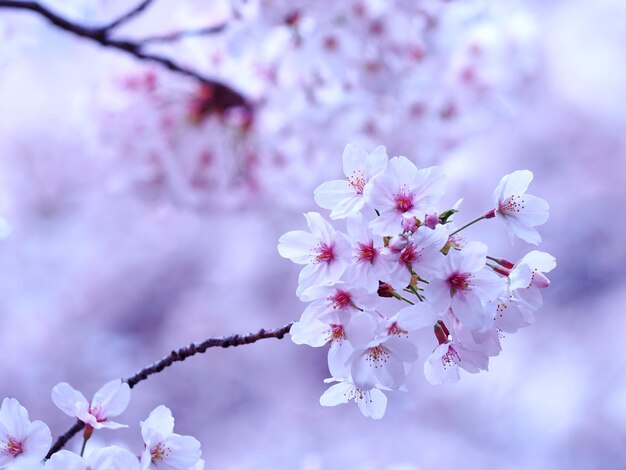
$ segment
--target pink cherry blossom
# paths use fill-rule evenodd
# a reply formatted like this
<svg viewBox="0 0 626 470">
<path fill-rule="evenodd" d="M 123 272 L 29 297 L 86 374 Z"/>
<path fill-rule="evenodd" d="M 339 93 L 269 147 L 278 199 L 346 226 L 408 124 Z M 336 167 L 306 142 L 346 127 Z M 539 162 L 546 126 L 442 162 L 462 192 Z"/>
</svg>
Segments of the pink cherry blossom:
<svg viewBox="0 0 626 470">
<path fill-rule="evenodd" d="M 401 236 L 406 242 L 396 247 L 392 242 L 383 252 L 383 256 L 387 262 L 388 276 L 385 280 L 397 289 L 402 289 L 409 285 L 413 273 L 426 278 L 443 262 L 443 255 L 440 251 L 448 241 L 448 233 L 446 228 L 440 225 L 431 230 L 425 226 L 421 227 L 412 234 Z"/>
<path fill-rule="evenodd" d="M 352 401 L 357 404 L 363 415 L 375 419 L 381 419 L 385 414 L 387 403 L 387 398 L 380 387 L 365 389 L 356 385 L 349 380 L 345 379 L 337 379 L 338 383 L 331 386 L 324 392 L 320 398 L 320 404 L 323 406 L 334 406 Z"/>
<path fill-rule="evenodd" d="M 519 170 L 503 177 L 494 192 L 493 197 L 495 205 L 495 216 L 504 223 L 512 239 L 516 236 L 529 243 L 537 245 L 542 238 L 534 227 L 544 224 L 549 218 L 549 205 L 545 200 L 525 193 L 533 178 L 533 173 L 528 170 Z"/>
<path fill-rule="evenodd" d="M 47 425 L 41 421 L 30 421 L 28 411 L 14 398 L 5 398 L 0 408 L 0 468 L 5 468 L 21 461 L 36 460 L 43 459 L 51 445 L 52 439 L 50 431 Z"/>
<path fill-rule="evenodd" d="M 146 421 L 141 422 L 141 431 L 145 447 L 144 451 L 141 456 L 141 466 L 142 470 L 163 468 L 173 470 L 188 470 L 197 465 L 201 457 L 200 441 L 190 436 L 184 436 L 174 433 L 174 419 L 170 411 L 167 407 L 160 405 L 152 411 Z"/>
<path fill-rule="evenodd" d="M 307 265 L 300 271 L 298 288 L 296 294 L 300 297 L 308 288 L 318 285 L 328 285 L 338 281 L 346 269 L 350 253 L 349 244 L 344 234 L 336 231 L 319 213 L 311 212 L 304 214 L 308 224 L 310 232 L 300 231 L 294 231 L 284 234 L 279 240 L 278 251 L 281 256 L 289 259 L 298 264 Z"/>
<path fill-rule="evenodd" d="M 331 210 L 330 218 L 335 219 L 342 218 L 359 213 L 365 202 L 363 196 L 365 188 L 373 177 L 384 171 L 388 159 L 385 148 L 381 146 L 377 147 L 369 154 L 357 144 L 347 144 L 344 150 L 343 157 L 343 170 L 346 178 L 342 180 L 335 180 L 322 183 L 314 192 L 315 201 L 320 207 Z"/>
<path fill-rule="evenodd" d="M 345 277 L 348 282 L 355 286 L 361 287 L 371 293 L 376 292 L 379 285 L 379 281 L 385 278 L 388 270 L 386 261 L 381 255 L 381 251 L 383 247 L 383 242 L 382 237 L 371 233 L 366 222 L 360 215 L 356 217 L 350 217 L 347 221 L 347 226 L 349 239 L 352 249 L 352 261 L 348 266 Z"/>
<path fill-rule="evenodd" d="M 107 383 L 96 392 L 89 403 L 82 393 L 76 390 L 66 383 L 61 383 L 55 386 L 52 391 L 52 400 L 59 409 L 68 415 L 77 418 L 96 430 L 102 428 L 115 429 L 129 427 L 110 420 L 110 418 L 118 416 L 126 410 L 130 400 L 130 388 L 126 382 L 117 379 Z"/>
<path fill-rule="evenodd" d="M 471 242 L 460 251 L 451 250 L 442 262 L 438 269 L 429 280 L 429 284 L 425 288 L 425 293 L 428 300 L 439 312 L 444 313 L 450 307 L 454 314 L 466 327 L 478 329 L 485 329 L 490 327 L 493 321 L 486 307 L 487 302 L 491 301 L 498 297 L 505 288 L 505 281 L 485 266 L 487 246 L 478 242 Z"/>
<path fill-rule="evenodd" d="M 370 222 L 370 227 L 375 234 L 382 235 L 394 235 L 401 231 L 401 220 L 414 217 L 420 219 L 425 216 L 425 212 L 443 196 L 446 183 L 446 178 L 441 169 L 436 167 L 419 170 L 413 163 L 404 156 L 391 158 L 384 173 L 373 178 L 370 185 L 365 189 L 364 194 L 369 205 L 378 211 L 380 215 Z"/>
</svg>

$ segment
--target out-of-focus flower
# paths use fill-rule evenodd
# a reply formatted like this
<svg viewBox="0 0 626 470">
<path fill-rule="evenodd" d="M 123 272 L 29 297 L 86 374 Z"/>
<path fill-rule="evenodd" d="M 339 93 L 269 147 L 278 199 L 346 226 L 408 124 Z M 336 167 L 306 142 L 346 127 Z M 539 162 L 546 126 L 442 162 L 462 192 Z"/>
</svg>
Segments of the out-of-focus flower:
<svg viewBox="0 0 626 470">
<path fill-rule="evenodd" d="M 306 265 L 300 273 L 297 295 L 302 295 L 308 288 L 318 285 L 327 285 L 339 280 L 347 267 L 350 250 L 349 244 L 344 234 L 337 232 L 318 212 L 310 212 L 305 215 L 311 233 L 303 231 L 294 231 L 284 234 L 279 240 L 278 251 L 281 256 L 289 259 L 298 264 Z"/>
<path fill-rule="evenodd" d="M 88 402 L 82 393 L 76 390 L 66 383 L 61 383 L 55 386 L 52 391 L 52 400 L 59 409 L 68 415 L 77 418 L 95 429 L 105 428 L 116 429 L 129 426 L 110 421 L 109 419 L 118 416 L 126 410 L 130 400 L 130 388 L 128 384 L 119 379 L 107 383 L 95 393 L 92 400 Z"/>
<path fill-rule="evenodd" d="M 365 202 L 363 196 L 365 188 L 373 177 L 384 171 L 388 159 L 385 147 L 379 145 L 369 154 L 357 144 L 347 144 L 344 150 L 343 157 L 343 169 L 346 179 L 329 181 L 321 184 L 314 192 L 314 200 L 320 207 L 331 210 L 330 218 L 334 219 L 343 218 L 350 215 L 358 214 L 363 207 Z"/>
<path fill-rule="evenodd" d="M 549 214 L 549 205 L 545 200 L 525 193 L 533 178 L 533 173 L 528 170 L 519 170 L 503 177 L 494 192 L 493 198 L 496 206 L 495 211 L 496 218 L 504 222 L 512 239 L 516 236 L 529 243 L 537 245 L 541 242 L 541 237 L 534 227 L 544 224 L 548 220 Z"/>
<path fill-rule="evenodd" d="M 141 468 L 138 458 L 130 452 L 122 448 L 114 446 L 111 446 L 95 450 L 84 458 L 74 453 L 64 450 L 62 450 L 52 455 L 45 465 L 45 470 L 140 470 Z"/>
<path fill-rule="evenodd" d="M 30 421 L 28 411 L 14 398 L 5 398 L 0 408 L 0 468 L 6 468 L 21 462 L 22 466 L 26 465 L 27 461 L 42 460 L 46 454 L 52 442 L 51 434 L 47 425 L 41 421 Z"/>
<path fill-rule="evenodd" d="M 201 458 L 200 442 L 191 436 L 184 436 L 174 433 L 174 419 L 170 411 L 167 407 L 160 405 L 152 411 L 146 421 L 141 422 L 141 431 L 145 445 L 145 449 L 141 456 L 141 468 L 145 470 L 152 468 L 159 468 L 174 470 L 189 470 L 198 465 Z"/>
<path fill-rule="evenodd" d="M 406 218 L 414 218 L 422 219 L 426 211 L 441 198 L 445 189 L 446 179 L 441 169 L 436 167 L 419 170 L 413 163 L 404 156 L 391 158 L 384 173 L 375 177 L 364 191 L 368 204 L 380 212 L 380 216 L 370 222 L 370 227 L 374 233 L 381 235 L 394 235 L 401 231 L 401 221 Z"/>
</svg>

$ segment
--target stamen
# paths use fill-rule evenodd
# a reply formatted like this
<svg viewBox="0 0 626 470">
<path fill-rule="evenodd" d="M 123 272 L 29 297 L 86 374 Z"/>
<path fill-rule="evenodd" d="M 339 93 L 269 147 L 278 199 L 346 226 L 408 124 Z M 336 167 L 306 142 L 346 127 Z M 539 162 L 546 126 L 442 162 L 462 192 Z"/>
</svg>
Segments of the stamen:
<svg viewBox="0 0 626 470">
<path fill-rule="evenodd" d="M 356 170 L 347 179 L 350 185 L 356 190 L 357 194 L 363 194 L 364 187 L 367 181 L 361 170 Z"/>
</svg>

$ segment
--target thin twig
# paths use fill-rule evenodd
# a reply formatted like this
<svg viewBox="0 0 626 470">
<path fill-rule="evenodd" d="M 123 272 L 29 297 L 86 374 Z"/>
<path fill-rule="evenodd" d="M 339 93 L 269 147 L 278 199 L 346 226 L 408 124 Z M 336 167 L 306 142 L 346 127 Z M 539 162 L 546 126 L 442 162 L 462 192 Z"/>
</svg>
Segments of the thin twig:
<svg viewBox="0 0 626 470">
<path fill-rule="evenodd" d="M 196 80 L 210 88 L 213 102 L 211 108 L 223 110 L 234 107 L 242 107 L 251 110 L 253 105 L 239 92 L 226 84 L 207 77 L 196 71 L 191 70 L 179 64 L 172 59 L 155 54 L 143 52 L 141 43 L 110 38 L 108 33 L 111 25 L 104 27 L 87 27 L 63 18 L 49 9 L 36 2 L 26 2 L 11 0 L 0 0 L 0 8 L 11 8 L 32 11 L 45 18 L 51 23 L 61 29 L 97 43 L 103 46 L 122 51 L 138 59 L 155 63 L 171 71 Z M 144 5 L 142 9 L 135 9 L 133 16 L 143 10 L 150 2 L 145 1 L 139 6 Z M 124 18 L 128 17 L 127 13 Z"/>
<path fill-rule="evenodd" d="M 176 362 L 184 361 L 187 358 L 197 354 L 203 354 L 208 348 L 219 347 L 226 348 L 249 344 L 253 343 L 259 340 L 272 338 L 281 339 L 291 330 L 292 322 L 280 328 L 269 330 L 262 329 L 256 333 L 245 335 L 234 334 L 226 337 L 217 337 L 211 338 L 199 343 L 191 343 L 190 345 L 171 352 L 160 360 L 150 365 L 145 367 L 132 376 L 123 380 L 132 388 L 140 382 L 145 380 L 152 375 L 159 373 Z M 62 449 L 73 436 L 83 429 L 84 425 L 82 421 L 78 420 L 67 431 L 58 438 L 50 449 L 45 459 L 48 459 L 55 453 Z"/>
<path fill-rule="evenodd" d="M 122 16 L 102 28 L 106 31 L 111 30 L 125 23 L 141 13 L 151 4 L 153 0 L 144 0 L 134 8 Z"/>
<path fill-rule="evenodd" d="M 136 41 L 141 45 L 160 43 L 165 43 L 178 41 L 186 38 L 207 35 L 216 34 L 224 31 L 227 25 L 226 22 L 218 25 L 194 29 L 177 31 L 161 35 L 157 35 L 144 38 Z"/>
</svg>

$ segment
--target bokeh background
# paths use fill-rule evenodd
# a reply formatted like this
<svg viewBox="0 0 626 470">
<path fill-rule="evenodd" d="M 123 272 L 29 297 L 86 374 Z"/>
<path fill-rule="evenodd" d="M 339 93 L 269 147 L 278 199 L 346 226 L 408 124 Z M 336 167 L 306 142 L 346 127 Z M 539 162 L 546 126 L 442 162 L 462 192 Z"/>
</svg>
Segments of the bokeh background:
<svg viewBox="0 0 626 470">
<path fill-rule="evenodd" d="M 116 30 L 115 37 L 135 39 L 216 25 L 218 32 L 151 44 L 148 49 L 230 85 L 250 103 L 250 109 L 225 109 L 197 82 L 63 32 L 29 12 L 0 9 L 0 396 L 14 396 L 58 435 L 73 422 L 50 402 L 50 389 L 63 380 L 90 395 L 105 381 L 130 374 L 176 347 L 211 336 L 280 326 L 299 317 L 304 307 L 295 296 L 298 267 L 279 257 L 275 245 L 283 232 L 304 227 L 302 212 L 314 209 L 312 190 L 322 181 L 340 176 L 342 147 L 353 140 L 370 149 L 383 143 L 391 155 L 405 154 L 420 166 L 442 165 L 450 176 L 445 205 L 465 197 L 457 221 L 466 221 L 490 208 L 492 190 L 504 174 L 526 167 L 536 174 L 531 193 L 549 200 L 552 210 L 541 247 L 559 260 L 535 325 L 503 339 L 503 353 L 491 361 L 489 372 L 463 375 L 460 383 L 436 387 L 425 384 L 419 363 L 409 379 L 410 392 L 391 394 L 386 416 L 380 421 L 366 420 L 353 405 L 327 409 L 317 403 L 328 374 L 323 351 L 293 344 L 288 338 L 227 350 L 210 350 L 138 386 L 123 420 L 131 429 L 98 433 L 94 440 L 142 450 L 138 424 L 159 403 L 173 409 L 178 432 L 199 438 L 207 468 L 242 469 L 626 469 L 625 235 L 626 175 L 626 2 L 619 0 L 413 1 L 154 0 L 144 13 Z M 45 5 L 83 25 L 102 25 L 128 10 L 132 2 L 120 0 L 51 0 Z M 468 230 L 468 236 L 488 242 L 491 253 L 513 259 L 532 249 L 519 240 L 513 246 L 501 228 L 487 221 Z"/>
</svg>

